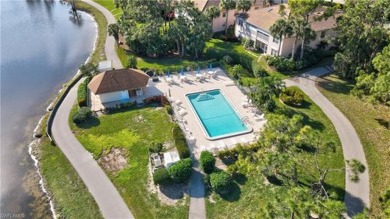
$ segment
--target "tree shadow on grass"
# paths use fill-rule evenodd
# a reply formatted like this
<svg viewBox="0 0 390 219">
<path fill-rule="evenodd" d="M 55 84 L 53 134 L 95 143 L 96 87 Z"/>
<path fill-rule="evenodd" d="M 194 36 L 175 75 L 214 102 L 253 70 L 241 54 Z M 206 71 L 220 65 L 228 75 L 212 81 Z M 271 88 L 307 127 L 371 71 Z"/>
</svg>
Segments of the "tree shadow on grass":
<svg viewBox="0 0 390 219">
<path fill-rule="evenodd" d="M 101 125 L 100 124 L 100 119 L 94 116 L 92 117 L 86 121 L 80 124 L 76 124 L 76 125 L 78 128 L 87 129 Z"/>
<path fill-rule="evenodd" d="M 245 183 L 246 183 L 248 179 L 247 178 L 244 174 L 239 173 L 235 173 L 232 178 L 235 182 L 241 185 L 245 185 Z"/>
<path fill-rule="evenodd" d="M 375 119 L 379 124 L 387 129 L 390 129 L 390 121 L 385 120 L 381 118 L 375 118 Z"/>
<path fill-rule="evenodd" d="M 313 104 L 310 102 L 305 100 L 300 104 L 302 105 L 296 105 L 283 103 L 293 109 L 295 108 L 300 109 L 310 109 L 310 106 Z"/>
<path fill-rule="evenodd" d="M 314 120 L 311 118 L 306 114 L 302 112 L 300 112 L 292 108 L 285 108 L 279 112 L 291 118 L 293 116 L 297 114 L 301 115 L 303 118 L 303 123 L 304 125 L 308 125 L 312 127 L 314 129 L 319 131 L 323 131 L 325 128 L 324 124 L 323 123 L 316 120 Z"/>
<path fill-rule="evenodd" d="M 325 78 L 321 78 L 317 80 L 317 86 L 321 87 L 322 88 L 331 92 L 336 93 L 349 94 L 353 87 L 353 86 L 352 82 L 346 81 L 341 82 L 330 80 Z M 338 77 L 332 76 L 329 77 L 337 78 Z"/>
<path fill-rule="evenodd" d="M 231 187 L 230 191 L 224 194 L 218 193 L 223 200 L 230 202 L 234 202 L 239 200 L 241 195 L 241 190 L 237 183 L 233 182 Z"/>
<path fill-rule="evenodd" d="M 278 178 L 278 177 L 274 175 L 269 175 L 271 176 L 266 176 L 267 179 L 269 183 L 270 183 L 276 186 L 281 186 L 283 185 L 283 181 Z"/>
<path fill-rule="evenodd" d="M 173 183 L 171 184 L 161 185 L 159 186 L 161 193 L 162 193 L 166 196 L 171 199 L 178 200 L 183 198 L 186 193 L 188 193 L 188 188 L 187 183 Z"/>
</svg>

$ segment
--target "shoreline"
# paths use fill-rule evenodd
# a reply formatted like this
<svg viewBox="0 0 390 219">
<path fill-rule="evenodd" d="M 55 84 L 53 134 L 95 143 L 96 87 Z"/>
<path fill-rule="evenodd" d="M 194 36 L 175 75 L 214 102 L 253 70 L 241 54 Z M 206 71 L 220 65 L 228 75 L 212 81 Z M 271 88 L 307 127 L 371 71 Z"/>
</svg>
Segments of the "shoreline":
<svg viewBox="0 0 390 219">
<path fill-rule="evenodd" d="M 39 178 L 39 182 L 38 182 L 41 191 L 46 198 L 50 207 L 51 216 L 56 219 L 57 217 L 55 206 L 55 197 L 51 194 L 50 189 L 48 185 L 44 175 L 41 170 L 40 156 L 43 144 L 42 138 L 48 137 L 51 141 L 51 137 L 46 135 L 45 134 L 47 130 L 47 120 L 51 115 L 53 107 L 55 107 L 62 96 L 66 95 L 64 92 L 66 88 L 68 88 L 70 84 L 79 81 L 82 77 L 78 78 L 81 73 L 79 69 L 78 69 L 75 75 L 67 82 L 62 85 L 57 94 L 53 94 L 54 97 L 47 102 L 49 103 L 46 109 L 46 114 L 42 115 L 37 124 L 33 130 L 32 134 L 33 140 L 27 145 L 28 149 L 28 153 L 33 162 L 35 168 L 35 172 Z M 99 25 L 97 20 L 90 11 L 78 9 L 78 10 L 82 11 L 94 21 L 96 33 L 93 46 L 91 52 L 83 64 L 86 64 L 90 62 L 97 51 L 98 42 L 99 38 Z"/>
</svg>

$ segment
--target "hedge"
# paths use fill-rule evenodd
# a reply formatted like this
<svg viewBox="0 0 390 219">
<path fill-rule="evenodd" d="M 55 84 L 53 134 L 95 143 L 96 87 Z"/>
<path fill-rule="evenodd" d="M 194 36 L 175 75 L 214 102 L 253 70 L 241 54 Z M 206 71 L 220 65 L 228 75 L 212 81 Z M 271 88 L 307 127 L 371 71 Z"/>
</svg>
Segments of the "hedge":
<svg viewBox="0 0 390 219">
<path fill-rule="evenodd" d="M 162 95 L 155 95 L 157 96 L 152 96 L 144 99 L 143 101 L 146 105 L 147 104 L 157 103 L 163 106 L 168 105 L 169 105 L 169 102 L 166 96 Z"/>
<path fill-rule="evenodd" d="M 91 79 L 91 77 L 86 77 L 86 79 L 80 84 L 78 88 L 77 95 L 78 103 L 79 107 L 83 107 L 87 106 L 88 94 L 88 88 L 87 86 Z"/>
<path fill-rule="evenodd" d="M 234 64 L 239 64 L 250 71 L 251 72 L 253 71 L 252 66 L 252 62 L 255 58 L 248 54 L 242 53 L 237 53 L 233 51 L 228 51 L 223 49 L 213 48 L 208 48 L 205 52 L 204 56 L 208 59 L 215 59 L 219 61 L 222 60 L 224 56 L 228 56 L 232 58 Z"/>
<path fill-rule="evenodd" d="M 180 73 L 182 69 L 187 72 L 187 68 L 189 68 L 195 71 L 196 71 L 198 67 L 202 69 L 205 69 L 212 65 L 212 67 L 218 67 L 219 65 L 218 61 L 215 58 L 211 58 L 206 61 L 189 61 L 185 60 L 181 63 L 177 65 L 164 66 L 153 68 L 144 67 L 140 69 L 144 71 L 152 70 L 158 74 L 166 74 L 168 71 L 168 69 L 171 73 L 176 72 Z"/>
<path fill-rule="evenodd" d="M 180 159 L 184 159 L 190 157 L 190 151 L 187 145 L 185 137 L 182 131 L 179 126 L 175 125 L 173 129 L 173 136 L 176 148 L 179 154 Z"/>
<path fill-rule="evenodd" d="M 202 151 L 200 157 L 200 164 L 201 168 L 205 173 L 209 174 L 214 170 L 215 166 L 216 159 L 214 157 L 211 153 L 212 152 L 206 151 Z"/>
<path fill-rule="evenodd" d="M 155 184 L 157 184 L 161 185 L 169 183 L 171 181 L 171 177 L 167 169 L 163 168 L 162 168 L 154 171 L 153 176 L 153 180 Z"/>
<path fill-rule="evenodd" d="M 191 158 L 188 158 L 180 160 L 171 166 L 168 171 L 169 171 L 170 175 L 175 182 L 183 182 L 187 181 L 190 177 L 192 172 L 192 162 Z"/>
<path fill-rule="evenodd" d="M 87 107 L 81 107 L 78 111 L 73 117 L 72 119 L 75 124 L 80 124 L 86 121 L 90 118 L 92 117 L 92 111 Z"/>
<path fill-rule="evenodd" d="M 210 182 L 212 189 L 216 192 L 221 194 L 225 194 L 229 192 L 231 188 L 233 183 L 231 178 L 229 174 L 223 171 L 219 171 L 221 172 L 215 172 L 211 174 L 210 175 Z"/>
</svg>

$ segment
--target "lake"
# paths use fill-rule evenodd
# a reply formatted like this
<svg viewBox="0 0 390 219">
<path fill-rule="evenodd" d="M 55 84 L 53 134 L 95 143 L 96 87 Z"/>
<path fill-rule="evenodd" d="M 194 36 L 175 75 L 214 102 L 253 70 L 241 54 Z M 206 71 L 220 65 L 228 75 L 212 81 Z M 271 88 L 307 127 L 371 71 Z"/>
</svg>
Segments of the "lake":
<svg viewBox="0 0 390 219">
<path fill-rule="evenodd" d="M 78 23 L 71 19 L 69 12 L 70 7 L 66 4 L 58 1 L 42 0 L 7 1 L 1 0 L 1 70 L 0 77 L 1 101 L 1 145 L 0 150 L 1 172 L 1 217 L 50 217 L 50 213 L 47 200 L 41 190 L 38 183 L 39 178 L 33 161 L 28 152 L 28 145 L 33 139 L 33 131 L 39 120 L 45 113 L 50 102 L 58 93 L 62 86 L 76 74 L 78 67 L 85 62 L 92 50 L 97 32 L 95 21 L 87 14 L 81 11 L 82 22 Z"/>
</svg>

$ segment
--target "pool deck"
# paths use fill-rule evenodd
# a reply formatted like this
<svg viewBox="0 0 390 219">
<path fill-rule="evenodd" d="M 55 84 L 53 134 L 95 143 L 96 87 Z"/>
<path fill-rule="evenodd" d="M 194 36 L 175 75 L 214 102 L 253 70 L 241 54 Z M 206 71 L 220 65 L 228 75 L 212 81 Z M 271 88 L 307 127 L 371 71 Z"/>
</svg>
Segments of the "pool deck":
<svg viewBox="0 0 390 219">
<path fill-rule="evenodd" d="M 171 102 L 178 122 L 185 133 L 186 137 L 191 149 L 195 156 L 199 156 L 200 152 L 204 150 L 208 150 L 215 153 L 216 151 L 232 147 L 238 143 L 250 143 L 255 141 L 258 134 L 266 122 L 263 115 L 257 111 L 252 107 L 244 107 L 242 103 L 247 97 L 223 71 L 219 68 L 212 68 L 217 73 L 216 77 L 206 75 L 201 81 L 194 73 L 185 72 L 186 80 L 182 81 L 179 75 L 171 75 L 171 81 L 167 80 L 166 76 L 161 76 L 159 82 L 154 82 L 150 81 L 145 93 L 146 96 L 160 95 L 165 94 Z M 220 89 L 236 110 L 248 125 L 254 129 L 251 133 L 243 134 L 216 140 L 211 140 L 207 139 L 200 123 L 186 98 L 186 94 L 203 91 L 211 90 Z"/>
</svg>

